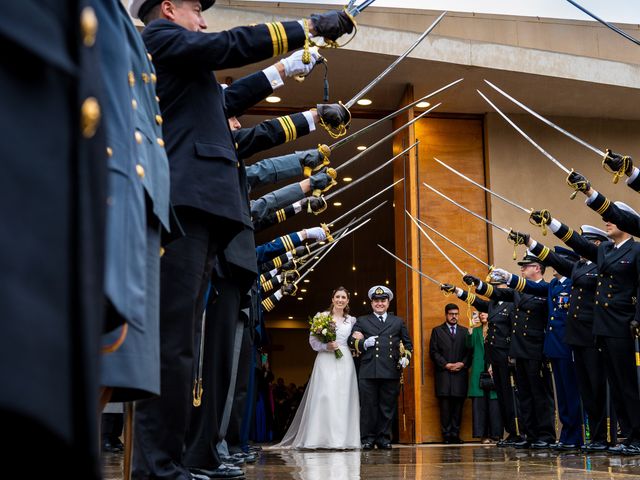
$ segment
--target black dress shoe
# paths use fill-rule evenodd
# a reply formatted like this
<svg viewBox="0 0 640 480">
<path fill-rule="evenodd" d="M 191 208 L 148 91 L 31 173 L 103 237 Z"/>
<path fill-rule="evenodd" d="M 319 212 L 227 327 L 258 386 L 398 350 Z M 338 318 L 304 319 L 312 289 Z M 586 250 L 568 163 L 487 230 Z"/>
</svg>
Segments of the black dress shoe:
<svg viewBox="0 0 640 480">
<path fill-rule="evenodd" d="M 244 474 L 243 470 L 234 466 L 229 465 L 225 464 L 221 464 L 220 466 L 213 470 L 194 468 L 189 469 L 191 473 L 196 475 L 209 477 L 207 478 L 211 479 L 215 479 L 244 478 Z"/>
<path fill-rule="evenodd" d="M 580 445 L 567 443 L 559 442 L 558 443 L 554 445 L 553 449 L 559 451 L 570 451 L 580 449 L 581 447 Z"/>
<path fill-rule="evenodd" d="M 625 447 L 625 445 L 621 443 L 615 445 L 611 445 L 607 447 L 607 451 L 613 454 L 622 454 Z"/>
<path fill-rule="evenodd" d="M 459 437 L 454 437 L 451 439 L 451 443 L 454 444 L 464 444 L 464 441 Z"/>
<path fill-rule="evenodd" d="M 519 439 L 513 441 L 511 445 L 515 448 L 519 449 L 523 449 L 531 447 L 530 446 L 530 442 L 523 438 L 519 438 Z"/>
<path fill-rule="evenodd" d="M 373 448 L 373 444 L 368 442 L 366 442 L 362 444 L 361 449 L 364 450 L 372 450 Z"/>
<path fill-rule="evenodd" d="M 390 443 L 382 443 L 377 445 L 379 449 L 387 450 L 391 450 L 392 448 L 392 444 Z"/>
<path fill-rule="evenodd" d="M 607 443 L 603 441 L 593 441 L 583 446 L 582 449 L 588 452 L 594 452 L 603 451 L 607 450 Z"/>
<path fill-rule="evenodd" d="M 640 455 L 640 443 L 634 442 L 628 445 L 624 445 L 622 450 L 622 454 L 630 456 L 633 456 Z"/>
<path fill-rule="evenodd" d="M 530 443 L 530 444 L 529 448 L 534 449 L 547 449 L 551 447 L 551 444 L 542 440 L 537 440 L 537 441 Z"/>
</svg>

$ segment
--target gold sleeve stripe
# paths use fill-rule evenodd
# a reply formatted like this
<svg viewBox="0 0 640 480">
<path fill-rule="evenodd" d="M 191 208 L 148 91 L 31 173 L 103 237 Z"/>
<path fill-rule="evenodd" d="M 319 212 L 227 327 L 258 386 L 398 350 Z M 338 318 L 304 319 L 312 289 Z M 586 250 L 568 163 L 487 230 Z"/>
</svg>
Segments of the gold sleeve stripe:
<svg viewBox="0 0 640 480">
<path fill-rule="evenodd" d="M 276 268 L 278 268 L 282 266 L 282 261 L 280 257 L 276 257 L 275 259 L 274 257 L 273 263 Z"/>
<path fill-rule="evenodd" d="M 265 274 L 261 274 L 263 275 L 260 275 L 259 280 L 260 284 L 262 284 L 266 281 L 266 277 Z"/>
<path fill-rule="evenodd" d="M 293 249 L 293 243 L 288 235 L 281 237 L 281 239 L 284 245 L 286 251 L 289 251 Z"/>
<path fill-rule="evenodd" d="M 476 295 L 472 293 L 468 295 L 467 299 L 467 303 L 470 305 L 471 305 L 475 302 L 476 298 Z"/>
<path fill-rule="evenodd" d="M 278 34 L 276 33 L 276 29 L 273 23 L 266 23 L 265 25 L 267 26 L 269 33 L 271 37 L 273 48 L 273 56 L 276 56 L 280 55 L 279 50 L 279 44 Z"/>
<path fill-rule="evenodd" d="M 262 304 L 263 308 L 269 312 L 275 308 L 275 304 L 274 303 L 271 299 L 271 296 L 262 301 Z"/>
<path fill-rule="evenodd" d="M 526 284 L 526 281 L 524 277 L 519 277 L 518 280 L 517 284 L 515 288 L 516 291 L 521 292 L 523 291 Z"/>
<path fill-rule="evenodd" d="M 279 122 L 282 128 L 285 135 L 285 142 L 290 142 L 292 139 L 292 134 L 290 128 L 290 127 L 286 121 L 286 117 L 278 117 L 277 119 Z"/>
<path fill-rule="evenodd" d="M 278 31 L 280 40 L 281 50 L 278 54 L 282 54 L 288 52 L 288 39 L 286 31 L 282 23 L 280 22 L 276 22 L 275 25 L 277 31 Z"/>
<path fill-rule="evenodd" d="M 273 284 L 271 280 L 269 280 L 262 284 L 262 287 L 263 291 L 269 291 L 273 289 Z"/>
<path fill-rule="evenodd" d="M 295 125 L 290 116 L 284 116 L 286 117 L 282 117 L 284 122 L 286 123 L 289 129 L 290 133 L 290 139 L 286 141 L 291 141 L 296 139 L 297 137 L 297 130 Z"/>
<path fill-rule="evenodd" d="M 286 220 L 286 213 L 284 209 L 281 209 L 276 212 L 276 215 L 278 223 L 281 223 Z"/>
<path fill-rule="evenodd" d="M 493 294 L 494 289 L 492 285 L 488 284 L 486 284 L 487 288 L 485 292 L 484 296 L 489 297 Z"/>
<path fill-rule="evenodd" d="M 597 213 L 601 215 L 609 208 L 610 204 L 611 203 L 609 199 L 605 199 L 605 201 L 601 207 L 597 210 Z"/>
<path fill-rule="evenodd" d="M 561 239 L 562 242 L 566 242 L 571 238 L 573 234 L 573 231 L 570 227 L 567 232 Z"/>
<path fill-rule="evenodd" d="M 549 248 L 545 246 L 542 250 L 538 257 L 541 261 L 544 261 L 547 257 L 550 251 L 550 249 Z"/>
</svg>

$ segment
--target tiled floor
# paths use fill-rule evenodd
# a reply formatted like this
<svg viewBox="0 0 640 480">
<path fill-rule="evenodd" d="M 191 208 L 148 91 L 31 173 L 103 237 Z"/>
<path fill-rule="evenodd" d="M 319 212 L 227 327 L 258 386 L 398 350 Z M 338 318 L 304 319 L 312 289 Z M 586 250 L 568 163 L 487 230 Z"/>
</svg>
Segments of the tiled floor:
<svg viewBox="0 0 640 480">
<path fill-rule="evenodd" d="M 555 480 L 640 479 L 640 457 L 628 457 L 603 454 L 590 455 L 507 449 L 470 444 L 461 446 L 424 445 L 416 446 L 399 446 L 390 451 L 373 450 L 368 452 L 354 451 L 263 451 L 257 463 L 245 466 L 246 480 L 283 480 L 287 479 L 306 480 L 390 480 L 403 479 L 453 480 L 464 479 L 500 480 L 532 479 L 539 480 Z M 121 480 L 121 455 L 106 454 L 105 459 L 105 480 Z"/>
</svg>

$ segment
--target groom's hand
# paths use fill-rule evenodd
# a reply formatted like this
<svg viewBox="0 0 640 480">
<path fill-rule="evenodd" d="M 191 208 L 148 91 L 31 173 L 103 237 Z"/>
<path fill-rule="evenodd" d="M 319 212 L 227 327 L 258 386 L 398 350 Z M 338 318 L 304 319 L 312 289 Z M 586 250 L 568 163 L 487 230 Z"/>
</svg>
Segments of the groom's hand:
<svg viewBox="0 0 640 480">
<path fill-rule="evenodd" d="M 367 338 L 364 342 L 364 348 L 367 349 L 375 345 L 376 339 L 378 338 L 377 334 L 376 336 L 372 336 Z"/>
</svg>

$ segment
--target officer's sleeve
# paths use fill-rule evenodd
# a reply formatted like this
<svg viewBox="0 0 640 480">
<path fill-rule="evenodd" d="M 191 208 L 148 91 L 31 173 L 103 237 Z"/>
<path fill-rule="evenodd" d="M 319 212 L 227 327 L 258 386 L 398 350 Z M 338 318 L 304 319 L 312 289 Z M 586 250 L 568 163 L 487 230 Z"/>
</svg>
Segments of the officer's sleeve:
<svg viewBox="0 0 640 480">
<path fill-rule="evenodd" d="M 566 225 L 555 220 L 552 221 L 551 229 L 555 236 L 559 238 L 564 243 L 570 247 L 581 256 L 590 260 L 593 262 L 597 262 L 598 248 L 595 244 L 587 240 Z M 554 226 L 553 222 L 557 222 L 559 226 Z"/>
<path fill-rule="evenodd" d="M 273 213 L 278 209 L 294 202 L 304 197 L 304 193 L 298 183 L 295 183 L 269 193 L 252 202 L 251 200 L 251 217 L 254 222 L 259 221 L 264 218 Z"/>
<path fill-rule="evenodd" d="M 640 217 L 630 212 L 621 209 L 602 194 L 597 193 L 596 197 L 587 201 L 587 205 L 605 220 L 614 224 L 621 230 L 635 236 L 640 236 Z"/>
<path fill-rule="evenodd" d="M 358 332 L 363 333 L 360 326 L 357 320 L 352 329 L 351 334 L 347 339 L 347 343 L 350 349 L 358 356 L 364 352 L 364 349 L 362 345 L 365 339 L 357 339 L 352 336 L 353 332 Z"/>
<path fill-rule="evenodd" d="M 492 285 L 485 282 L 482 282 L 476 289 L 476 293 L 485 297 L 493 299 L 493 300 L 511 302 L 514 298 L 514 290 L 510 288 L 496 288 Z"/>
<path fill-rule="evenodd" d="M 408 350 L 412 353 L 413 353 L 413 347 L 411 339 L 408 330 L 404 321 L 402 321 L 401 334 L 401 338 L 405 349 Z"/>
<path fill-rule="evenodd" d="M 296 232 L 277 238 L 270 242 L 260 245 L 256 247 L 256 252 L 258 263 L 263 263 L 281 254 L 295 249 L 296 246 L 302 244 L 302 240 L 298 234 Z"/>
<path fill-rule="evenodd" d="M 547 297 L 549 292 L 548 293 L 548 288 L 549 284 L 542 280 L 537 283 L 514 274 L 513 273 L 511 278 L 507 285 L 514 290 L 518 292 L 525 293 L 542 297 Z"/>
<path fill-rule="evenodd" d="M 449 363 L 443 355 L 438 341 L 437 340 L 436 328 L 434 328 L 431 333 L 429 353 L 432 360 L 440 370 L 445 370 L 445 364 Z"/>
<path fill-rule="evenodd" d="M 264 159 L 246 167 L 247 181 L 252 189 L 261 186 L 274 183 L 294 177 L 301 177 L 303 172 L 299 154 L 295 153 Z M 298 200 L 297 197 L 294 201 Z"/>
<path fill-rule="evenodd" d="M 241 129 L 234 132 L 234 138 L 237 145 L 237 150 L 239 158 L 245 159 L 254 154 L 294 140 L 310 133 L 310 127 L 309 122 L 303 113 L 296 113 L 294 114 L 280 117 L 264 121 L 254 127 Z"/>
<path fill-rule="evenodd" d="M 574 266 L 575 262 L 567 259 L 557 254 L 549 248 L 535 240 L 535 244 L 529 247 L 529 249 L 533 254 L 539 258 L 544 265 L 553 268 L 563 276 L 570 277 Z"/>
<path fill-rule="evenodd" d="M 235 81 L 227 88 L 223 90 L 225 111 L 227 118 L 234 117 L 238 117 L 245 113 L 246 110 L 252 107 L 270 95 L 273 91 L 271 84 L 263 72 L 259 71 Z"/>
<path fill-rule="evenodd" d="M 474 307 L 479 311 L 484 313 L 488 313 L 489 301 L 479 298 L 473 293 L 469 293 L 465 290 L 461 290 L 461 294 L 457 297 L 464 301 L 468 304 Z"/>
<path fill-rule="evenodd" d="M 303 28 L 298 21 L 275 22 L 246 27 L 237 27 L 226 31 L 211 33 L 189 31 L 172 22 L 160 20 L 151 23 L 143 32 L 143 38 L 157 65 L 162 65 L 189 70 L 210 71 L 241 67 L 262 60 L 280 55 L 303 46 L 306 37 Z"/>
</svg>

